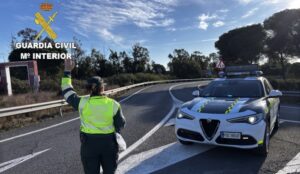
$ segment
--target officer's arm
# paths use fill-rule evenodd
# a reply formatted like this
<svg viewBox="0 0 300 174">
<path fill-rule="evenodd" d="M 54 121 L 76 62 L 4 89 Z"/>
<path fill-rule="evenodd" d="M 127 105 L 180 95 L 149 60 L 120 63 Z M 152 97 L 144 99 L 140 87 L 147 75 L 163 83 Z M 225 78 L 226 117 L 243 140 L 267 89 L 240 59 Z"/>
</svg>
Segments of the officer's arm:
<svg viewBox="0 0 300 174">
<path fill-rule="evenodd" d="M 76 93 L 73 88 L 71 81 L 71 72 L 67 71 L 64 72 L 64 77 L 62 79 L 61 86 L 62 90 L 62 94 L 67 102 L 68 103 L 75 109 L 78 110 L 79 102 L 80 102 L 80 98 Z"/>
<path fill-rule="evenodd" d="M 123 127 L 124 129 L 125 123 L 125 118 L 122 111 L 121 107 L 119 103 L 115 102 L 115 106 L 113 106 L 117 109 L 115 109 L 116 111 L 114 117 L 114 126 L 117 133 L 118 131 L 118 134 Z"/>
</svg>

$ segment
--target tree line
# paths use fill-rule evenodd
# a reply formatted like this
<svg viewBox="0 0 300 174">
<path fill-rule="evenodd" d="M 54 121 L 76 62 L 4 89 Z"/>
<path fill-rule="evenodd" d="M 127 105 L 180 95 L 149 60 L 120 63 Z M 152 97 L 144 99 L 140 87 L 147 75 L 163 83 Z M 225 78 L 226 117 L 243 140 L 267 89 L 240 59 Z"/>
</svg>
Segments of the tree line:
<svg viewBox="0 0 300 174">
<path fill-rule="evenodd" d="M 274 14 L 268 18 L 261 24 L 255 24 L 234 29 L 222 34 L 214 44 L 218 52 L 209 54 L 208 56 L 204 55 L 199 51 L 195 51 L 191 53 L 182 48 L 174 49 L 174 51 L 167 56 L 169 59 L 168 70 L 162 65 L 154 62 L 150 57 L 149 50 L 145 47 L 138 43 L 134 44 L 130 52 L 122 51 L 119 52 L 111 49 L 107 57 L 98 50 L 94 48 L 88 53 L 82 49 L 82 43 L 76 38 L 72 38 L 77 48 L 71 51 L 76 63 L 76 67 L 72 73 L 75 78 L 84 79 L 93 75 L 98 75 L 104 77 L 108 77 L 125 73 L 133 74 L 138 73 L 168 74 L 178 78 L 190 78 L 210 76 L 217 73 L 215 66 L 216 62 L 220 59 L 224 60 L 225 65 L 236 65 L 257 63 L 263 59 L 267 59 L 267 63 L 263 69 L 270 70 L 268 66 L 281 67 L 281 74 L 284 78 L 287 71 L 288 61 L 300 57 L 300 9 L 293 9 L 291 10 L 285 10 Z M 27 28 L 17 33 L 17 38 L 13 37 L 11 43 L 12 50 L 9 56 L 9 61 L 20 61 L 20 52 L 66 52 L 69 50 L 61 49 L 28 49 L 26 50 L 14 48 L 14 43 L 18 41 L 25 42 L 34 42 L 37 31 Z M 62 60 L 37 60 L 41 75 L 50 76 L 55 76 L 61 74 L 63 62 Z M 39 38 L 39 42 L 46 42 L 55 43 L 49 37 L 44 38 Z"/>
<path fill-rule="evenodd" d="M 270 17 L 264 20 L 262 24 L 255 24 L 231 30 L 221 35 L 215 43 L 215 46 L 218 50 L 220 56 L 226 65 L 247 64 L 257 63 L 263 59 L 267 59 L 267 63 L 272 66 L 276 66 L 278 63 L 281 67 L 281 75 L 285 78 L 287 72 L 286 67 L 289 61 L 290 60 L 299 58 L 300 54 L 300 9 L 289 9 L 274 14 Z"/>
<path fill-rule="evenodd" d="M 121 51 L 120 52 L 110 49 L 107 57 L 100 51 L 94 48 L 88 53 L 83 49 L 81 41 L 74 37 L 73 41 L 76 47 L 75 49 L 69 50 L 73 57 L 76 65 L 72 73 L 73 76 L 78 79 L 85 79 L 96 74 L 102 77 L 108 77 L 125 73 L 131 74 L 142 73 L 167 74 L 179 78 L 190 78 L 206 76 L 207 74 L 206 70 L 211 70 L 217 60 L 218 55 L 214 52 L 208 56 L 203 55 L 200 51 L 195 51 L 190 54 L 184 49 L 174 49 L 174 51 L 168 55 L 169 61 L 168 65 L 169 71 L 162 65 L 151 60 L 149 50 L 139 43 L 134 44 L 129 52 Z M 11 47 L 12 51 L 9 55 L 9 61 L 22 61 L 20 56 L 22 52 L 36 53 L 43 52 L 57 52 L 64 53 L 68 51 L 68 50 L 55 48 L 49 49 L 16 49 L 14 46 L 16 42 L 34 42 L 34 39 L 37 33 L 34 29 L 27 28 L 18 32 L 17 37 L 12 37 Z M 37 60 L 40 73 L 43 77 L 50 76 L 55 77 L 62 73 L 63 60 Z M 40 38 L 39 42 L 46 42 L 54 44 L 53 40 L 47 37 L 45 38 Z M 16 71 L 11 73 L 21 75 L 22 71 Z"/>
<path fill-rule="evenodd" d="M 150 73 L 165 74 L 166 70 L 164 66 L 160 64 L 158 64 L 151 60 L 149 54 L 149 50 L 141 45 L 142 44 L 137 43 L 132 46 L 131 54 L 125 51 L 118 52 L 114 50 L 110 49 L 110 53 L 106 59 L 105 55 L 98 50 L 94 48 L 91 51 L 87 56 L 81 48 L 80 41 L 76 40 L 75 41 L 77 48 L 74 52 L 74 58 L 76 62 L 76 66 L 73 72 L 74 76 L 78 78 L 85 78 L 96 74 L 103 77 L 108 77 L 114 75 L 118 75 L 122 73 Z"/>
</svg>

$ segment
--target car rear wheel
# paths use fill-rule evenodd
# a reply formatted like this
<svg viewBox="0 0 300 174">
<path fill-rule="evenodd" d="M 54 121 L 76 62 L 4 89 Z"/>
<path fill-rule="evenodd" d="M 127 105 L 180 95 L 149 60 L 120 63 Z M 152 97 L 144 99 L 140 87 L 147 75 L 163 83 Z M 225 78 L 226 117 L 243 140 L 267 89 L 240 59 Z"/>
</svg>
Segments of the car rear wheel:
<svg viewBox="0 0 300 174">
<path fill-rule="evenodd" d="M 267 155 L 269 151 L 270 134 L 270 127 L 268 122 L 266 125 L 266 127 L 264 137 L 263 144 L 259 146 L 256 150 L 256 151 L 258 154 L 263 156 L 267 156 Z"/>
<path fill-rule="evenodd" d="M 192 142 L 180 140 L 178 139 L 179 142 L 183 145 L 192 145 L 194 143 Z"/>
</svg>

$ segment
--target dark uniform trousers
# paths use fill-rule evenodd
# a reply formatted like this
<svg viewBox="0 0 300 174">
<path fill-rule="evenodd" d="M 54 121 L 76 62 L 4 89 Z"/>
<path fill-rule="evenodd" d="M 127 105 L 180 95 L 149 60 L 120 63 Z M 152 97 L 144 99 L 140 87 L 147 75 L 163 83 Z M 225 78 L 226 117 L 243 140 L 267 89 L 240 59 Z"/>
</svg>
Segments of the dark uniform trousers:
<svg viewBox="0 0 300 174">
<path fill-rule="evenodd" d="M 81 158 L 83 165 L 85 174 L 99 174 L 100 172 L 100 166 L 101 166 L 103 170 L 103 174 L 114 174 L 116 170 L 117 166 L 118 156 L 118 143 L 117 145 L 115 134 L 86 134 L 81 132 L 80 134 L 81 148 Z"/>
</svg>

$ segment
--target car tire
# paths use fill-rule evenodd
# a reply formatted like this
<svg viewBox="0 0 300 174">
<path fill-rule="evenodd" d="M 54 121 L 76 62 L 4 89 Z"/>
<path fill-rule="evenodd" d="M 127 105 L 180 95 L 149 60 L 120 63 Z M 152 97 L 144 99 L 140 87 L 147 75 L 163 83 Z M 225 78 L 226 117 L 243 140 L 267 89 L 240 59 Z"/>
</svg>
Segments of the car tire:
<svg viewBox="0 0 300 174">
<path fill-rule="evenodd" d="M 257 148 L 256 150 L 257 154 L 261 155 L 262 156 L 267 156 L 268 152 L 269 152 L 270 136 L 270 127 L 268 122 L 266 125 L 266 127 L 264 135 L 264 139 L 263 144 L 258 147 Z"/>
<path fill-rule="evenodd" d="M 274 127 L 274 132 L 273 130 L 274 133 L 278 130 L 280 125 L 279 122 L 280 111 L 279 108 L 278 108 L 276 120 Z"/>
<path fill-rule="evenodd" d="M 192 145 L 194 143 L 192 142 L 180 140 L 178 139 L 179 142 L 183 145 Z"/>
</svg>

